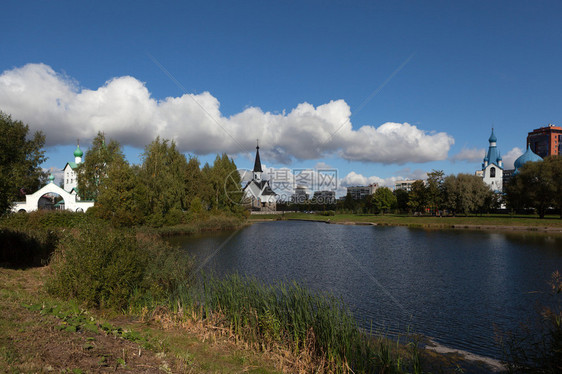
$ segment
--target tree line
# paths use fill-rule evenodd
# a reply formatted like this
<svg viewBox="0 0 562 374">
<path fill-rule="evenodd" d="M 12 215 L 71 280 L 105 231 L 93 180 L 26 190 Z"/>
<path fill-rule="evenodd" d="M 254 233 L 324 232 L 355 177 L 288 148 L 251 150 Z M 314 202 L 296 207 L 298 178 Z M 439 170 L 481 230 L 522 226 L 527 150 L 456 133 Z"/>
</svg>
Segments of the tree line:
<svg viewBox="0 0 562 374">
<path fill-rule="evenodd" d="M 244 210 L 238 203 L 241 199 L 241 181 L 234 161 L 225 154 L 218 155 L 212 165 L 206 163 L 202 168 L 197 157 L 182 155 L 173 141 L 157 138 L 144 149 L 141 166 L 128 163 L 118 142 L 111 140 L 107 142 L 103 133 L 98 133 L 78 169 L 78 190 L 82 200 L 95 200 L 94 214 L 119 226 L 146 224 L 153 226 L 173 225 L 210 212 L 223 212 L 243 214 Z M 562 157 L 547 157 L 544 161 L 525 163 L 504 187 L 504 194 L 495 194 L 477 175 L 461 174 L 445 176 L 442 170 L 432 170 L 425 181 L 419 180 L 413 183 L 409 192 L 401 189 L 393 191 L 385 187 L 378 188 L 375 193 L 358 202 L 349 195 L 335 204 L 321 204 L 312 200 L 298 205 L 278 204 L 284 210 L 334 210 L 361 213 L 385 213 L 395 211 L 406 213 L 438 214 L 445 210 L 452 214 L 486 213 L 504 206 L 511 211 L 522 213 L 536 212 L 542 219 L 550 209 L 560 211 L 562 219 Z M 47 175 L 40 166 L 46 159 L 43 148 L 46 137 L 40 131 L 30 134 L 28 126 L 0 111 L 0 213 L 6 213 L 14 201 L 22 200 L 25 194 L 34 192 L 45 183 Z"/>
<path fill-rule="evenodd" d="M 225 154 L 217 155 L 213 165 L 205 164 L 202 168 L 198 159 L 193 156 L 187 157 L 178 150 L 174 141 L 157 138 L 145 147 L 141 165 L 131 165 L 127 161 L 118 142 L 111 140 L 106 143 L 104 133 L 98 133 L 94 140 L 91 148 L 86 152 L 83 163 L 78 166 L 78 192 L 82 199 L 97 201 L 92 213 L 99 217 L 110 221 L 116 226 L 129 226 L 145 224 L 156 227 L 179 224 L 208 213 L 225 213 L 243 214 L 243 209 L 233 197 L 233 192 L 241 191 L 240 178 L 235 162 Z"/>
<path fill-rule="evenodd" d="M 453 215 L 459 214 L 482 213 L 487 212 L 498 205 L 493 193 L 480 177 L 462 173 L 455 175 L 445 176 L 442 170 L 434 170 L 428 174 L 426 181 L 420 180 L 413 182 L 410 191 L 403 189 L 397 189 L 393 191 L 386 187 L 378 187 L 375 193 L 360 200 L 354 200 L 349 193 L 342 201 L 338 202 L 337 210 L 349 211 L 359 213 L 371 213 L 375 214 L 393 212 L 419 214 L 442 214 L 444 210 Z"/>
</svg>

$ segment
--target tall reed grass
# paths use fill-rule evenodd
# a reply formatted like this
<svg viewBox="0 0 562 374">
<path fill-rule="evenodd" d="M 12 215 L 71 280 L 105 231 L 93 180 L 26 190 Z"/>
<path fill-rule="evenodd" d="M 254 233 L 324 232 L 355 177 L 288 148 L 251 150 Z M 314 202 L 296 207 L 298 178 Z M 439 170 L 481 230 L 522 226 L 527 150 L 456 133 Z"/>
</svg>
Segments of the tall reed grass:
<svg viewBox="0 0 562 374">
<path fill-rule="evenodd" d="M 230 275 L 222 279 L 208 277 L 196 287 L 186 288 L 170 298 L 170 307 L 178 311 L 226 326 L 237 336 L 265 347 L 285 347 L 298 355 L 304 352 L 314 358 L 314 362 L 328 372 L 385 373 L 422 372 L 416 343 L 402 345 L 379 336 L 371 336 L 361 330 L 352 314 L 342 301 L 330 295 L 314 293 L 296 283 L 287 284 L 283 283 L 267 284 L 252 278 L 235 275 Z"/>
</svg>

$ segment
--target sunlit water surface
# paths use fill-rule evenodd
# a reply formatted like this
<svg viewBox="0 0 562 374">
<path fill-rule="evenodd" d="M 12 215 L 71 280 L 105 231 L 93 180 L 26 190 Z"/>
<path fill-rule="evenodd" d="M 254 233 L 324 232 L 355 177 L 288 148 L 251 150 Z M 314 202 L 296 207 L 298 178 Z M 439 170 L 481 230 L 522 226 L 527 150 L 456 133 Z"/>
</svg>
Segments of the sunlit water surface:
<svg viewBox="0 0 562 374">
<path fill-rule="evenodd" d="M 387 227 L 332 225 L 317 222 L 280 221 L 258 223 L 235 232 L 225 232 L 192 237 L 174 238 L 170 240 L 193 255 L 206 272 L 214 272 L 219 275 L 236 272 L 254 276 L 267 282 L 295 280 L 314 290 L 327 291 L 344 299 L 364 329 L 380 329 L 391 336 L 411 330 L 429 337 L 446 346 L 496 358 L 501 357 L 501 351 L 495 339 L 498 332 L 513 330 L 521 323 L 535 317 L 539 303 L 549 302 L 547 282 L 552 272 L 562 268 L 562 237 L 532 234 L 510 234 L 481 231 L 411 229 L 403 227 Z"/>
</svg>

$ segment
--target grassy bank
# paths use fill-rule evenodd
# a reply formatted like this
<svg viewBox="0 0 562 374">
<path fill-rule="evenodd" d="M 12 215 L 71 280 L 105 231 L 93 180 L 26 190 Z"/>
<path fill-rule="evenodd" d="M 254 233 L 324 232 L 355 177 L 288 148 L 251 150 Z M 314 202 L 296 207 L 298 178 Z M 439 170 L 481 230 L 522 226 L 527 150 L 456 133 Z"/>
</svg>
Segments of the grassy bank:
<svg viewBox="0 0 562 374">
<path fill-rule="evenodd" d="M 38 215 L 35 225 L 38 231 L 44 221 L 57 220 L 59 229 L 47 228 L 55 238 L 51 244 L 45 237 L 37 236 L 39 248 L 50 248 L 50 262 L 47 267 L 24 270 L 1 269 L 0 280 L 7 285 L 2 290 L 0 323 L 9 327 L 0 337 L 3 346 L 9 347 L 0 352 L 0 365 L 23 371 L 42 371 L 50 365 L 58 370 L 105 371 L 107 365 L 116 369 L 141 365 L 166 365 L 176 371 L 213 372 L 234 372 L 255 370 L 259 372 L 344 372 L 367 373 L 385 372 L 396 373 L 450 370 L 458 365 L 473 368 L 479 365 L 464 362 L 456 356 L 439 355 L 421 349 L 410 336 L 400 343 L 376 334 L 368 335 L 359 329 L 352 315 L 342 302 L 327 295 L 313 293 L 296 284 L 280 284 L 266 285 L 253 279 L 235 276 L 195 283 L 191 275 L 191 261 L 184 253 L 168 246 L 158 236 L 144 230 L 116 229 L 99 220 L 82 220 L 81 216 L 59 216 L 47 218 Z M 52 358 L 43 349 L 51 340 L 57 342 L 59 350 L 71 357 L 73 351 L 90 358 L 73 369 L 70 359 L 54 366 L 63 354 Z M 206 352 L 216 349 L 216 344 L 223 349 L 226 343 L 226 358 L 207 360 Z M 148 364 L 138 361 L 142 349 L 150 350 L 155 354 L 154 363 Z M 23 238 L 33 238 L 33 230 L 15 227 Z M 119 338 L 127 346 L 114 345 L 105 337 Z M 29 241 L 19 240 L 20 249 L 12 248 L 12 253 L 25 249 Z M 42 336 L 42 345 L 35 344 L 31 336 Z M 223 225 L 222 221 L 208 227 L 216 228 Z M 12 316 L 27 316 L 22 322 Z M 26 366 L 29 361 L 35 366 L 28 370 Z M 133 354 L 138 347 L 138 358 Z"/>
<path fill-rule="evenodd" d="M 562 230 L 562 220 L 557 216 L 548 216 L 543 219 L 539 219 L 538 216 L 526 216 L 494 215 L 445 217 L 423 216 L 399 215 L 390 214 L 384 215 L 360 214 L 336 214 L 332 216 L 327 216 L 320 214 L 294 213 L 288 213 L 281 215 L 254 215 L 249 218 L 250 221 L 255 220 L 273 219 L 271 220 L 284 219 L 315 220 L 333 223 L 371 223 L 379 225 L 388 225 L 418 227 L 439 228 L 474 228 L 499 227 L 507 229 L 512 228 L 537 230 L 541 229 Z"/>
</svg>

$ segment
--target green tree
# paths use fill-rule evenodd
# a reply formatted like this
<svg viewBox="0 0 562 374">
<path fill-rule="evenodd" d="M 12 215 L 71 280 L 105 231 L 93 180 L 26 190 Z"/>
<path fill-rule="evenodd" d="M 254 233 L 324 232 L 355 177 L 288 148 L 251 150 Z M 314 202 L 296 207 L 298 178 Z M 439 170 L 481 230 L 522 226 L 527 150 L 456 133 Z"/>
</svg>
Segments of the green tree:
<svg viewBox="0 0 562 374">
<path fill-rule="evenodd" d="M 146 147 L 143 156 L 143 162 L 140 175 L 142 183 L 144 183 L 146 190 L 146 200 L 150 223 L 155 226 L 160 226 L 164 224 L 180 224 L 182 211 L 189 209 L 186 198 L 186 186 L 185 181 L 188 163 L 186 157 L 178 151 L 174 141 L 162 140 L 158 137 Z"/>
<path fill-rule="evenodd" d="M 386 212 L 390 209 L 395 208 L 397 204 L 397 200 L 395 196 L 389 188 L 385 187 L 378 187 L 373 196 L 373 204 L 376 211 L 384 214 Z"/>
<path fill-rule="evenodd" d="M 424 182 L 421 180 L 416 180 L 412 185 L 409 194 L 409 200 L 408 204 L 411 209 L 415 212 L 423 212 L 424 208 L 428 205 L 428 198 L 427 189 Z"/>
<path fill-rule="evenodd" d="M 408 204 L 409 198 L 409 192 L 403 189 L 396 189 L 394 192 L 397 202 L 397 209 L 401 212 L 407 212 L 409 208 Z"/>
<path fill-rule="evenodd" d="M 132 167 L 124 160 L 117 159 L 107 168 L 107 180 L 100 188 L 100 192 L 96 203 L 95 212 L 98 217 L 110 221 L 114 227 L 127 227 L 142 224 L 144 220 L 146 212 L 146 192 L 144 183 L 140 183 L 140 179 L 138 167 Z"/>
<path fill-rule="evenodd" d="M 350 193 L 347 193 L 346 197 L 345 197 L 343 205 L 344 209 L 349 211 L 354 212 L 358 204 L 357 203 L 352 197 Z"/>
<path fill-rule="evenodd" d="M 548 208 L 560 201 L 560 196 L 556 193 L 561 191 L 560 183 L 560 173 L 559 168 L 560 162 L 547 157 L 544 161 L 534 162 L 528 162 L 521 167 L 505 189 L 510 206 L 517 208 L 535 208 L 540 219 L 544 217 Z"/>
<path fill-rule="evenodd" d="M 434 170 L 427 174 L 427 182 L 426 191 L 427 201 L 428 205 L 434 212 L 441 209 L 443 203 L 444 197 L 443 185 L 444 179 L 444 172 L 441 170 Z"/>
<path fill-rule="evenodd" d="M 552 171 L 553 184 L 555 189 L 554 198 L 555 204 L 560 211 L 560 218 L 562 218 L 562 157 L 549 157 L 546 161 L 550 163 Z"/>
<path fill-rule="evenodd" d="M 202 170 L 203 180 L 206 185 L 206 199 L 211 209 L 216 211 L 218 210 L 237 211 L 241 208 L 239 204 L 241 200 L 241 180 L 234 161 L 230 159 L 225 152 L 221 156 L 217 155 L 212 167 L 206 164 Z"/>
<path fill-rule="evenodd" d="M 485 203 L 492 200 L 490 196 L 494 192 L 486 185 L 481 177 L 474 175 L 466 174 L 462 174 L 448 176 L 444 179 L 445 203 L 448 208 L 452 210 L 454 214 L 461 212 L 467 215 L 472 212 L 482 211 L 485 207 Z"/>
<path fill-rule="evenodd" d="M 183 206 L 191 208 L 193 206 L 192 202 L 196 197 L 198 201 L 195 205 L 198 209 L 202 209 L 201 196 L 202 196 L 201 189 L 203 182 L 203 177 L 201 172 L 199 160 L 195 157 L 190 157 L 187 163 L 184 174 L 184 187 L 185 189 L 184 202 Z"/>
<path fill-rule="evenodd" d="M 105 136 L 102 132 L 98 132 L 97 136 L 93 139 L 92 146 L 86 153 L 84 158 L 84 162 L 79 165 L 77 169 L 78 179 L 78 193 L 84 199 L 93 200 L 97 200 L 100 192 L 101 186 L 107 181 L 108 175 L 108 169 L 114 161 L 124 161 L 124 156 L 120 145 L 117 141 L 111 140 L 106 145 Z"/>
<path fill-rule="evenodd" d="M 39 130 L 30 137 L 29 130 L 29 126 L 24 124 L 20 121 L 14 120 L 8 115 L 0 111 L 0 215 L 6 212 L 12 205 L 14 201 L 24 198 L 22 192 L 28 193 L 36 191 L 46 180 L 46 173 L 41 170 L 40 166 L 46 159 L 43 148 L 45 137 Z"/>
</svg>

